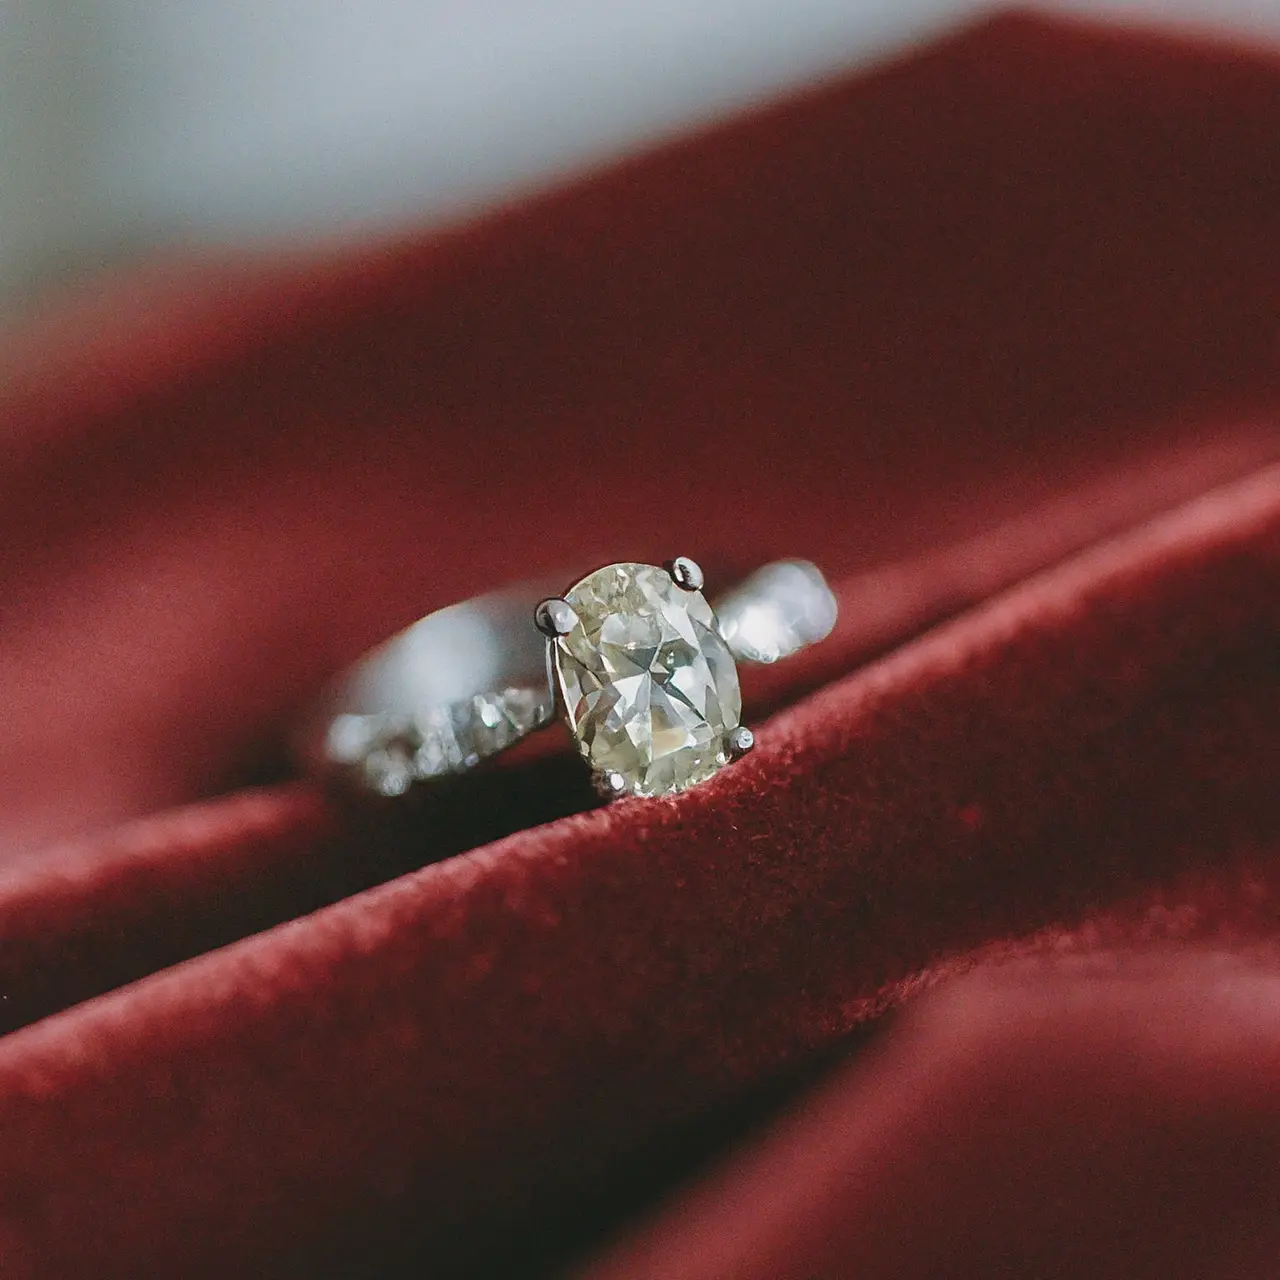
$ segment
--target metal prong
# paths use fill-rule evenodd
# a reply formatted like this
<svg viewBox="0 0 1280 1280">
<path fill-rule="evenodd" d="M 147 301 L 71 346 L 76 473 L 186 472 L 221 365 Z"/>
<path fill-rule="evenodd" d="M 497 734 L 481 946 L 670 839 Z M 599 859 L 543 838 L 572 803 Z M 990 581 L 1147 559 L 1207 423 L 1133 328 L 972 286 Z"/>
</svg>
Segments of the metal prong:
<svg viewBox="0 0 1280 1280">
<path fill-rule="evenodd" d="M 739 725 L 728 734 L 728 745 L 731 756 L 736 759 L 746 754 L 755 747 L 755 736 L 752 730 L 744 725 Z"/>
<path fill-rule="evenodd" d="M 704 577 L 701 567 L 689 557 L 679 556 L 665 564 L 666 568 L 673 581 L 681 588 L 688 591 L 701 591 L 704 585 Z"/>
<path fill-rule="evenodd" d="M 534 620 L 537 628 L 543 635 L 554 638 L 568 634 L 577 623 L 578 619 L 572 607 L 563 599 L 556 596 L 542 600 L 537 606 L 534 613 Z"/>
<path fill-rule="evenodd" d="M 626 781 L 622 774 L 614 771 L 599 773 L 593 773 L 593 780 L 596 791 L 603 799 L 612 800 L 621 797 L 626 791 Z"/>
</svg>

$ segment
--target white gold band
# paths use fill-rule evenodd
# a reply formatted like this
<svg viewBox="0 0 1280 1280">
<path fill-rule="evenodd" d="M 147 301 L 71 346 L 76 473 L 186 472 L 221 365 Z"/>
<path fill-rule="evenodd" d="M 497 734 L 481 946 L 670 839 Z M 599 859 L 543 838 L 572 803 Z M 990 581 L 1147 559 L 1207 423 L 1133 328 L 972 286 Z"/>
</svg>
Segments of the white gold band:
<svg viewBox="0 0 1280 1280">
<path fill-rule="evenodd" d="M 557 712 L 554 685 L 548 666 L 548 640 L 533 622 L 539 600 L 554 596 L 552 583 L 532 583 L 479 597 L 432 613 L 372 650 L 328 685 L 301 723 L 294 739 L 295 758 L 306 771 L 340 775 L 376 794 L 396 797 L 417 783 L 464 773 L 553 721 Z M 771 663 L 827 636 L 835 622 L 835 601 L 820 572 L 806 561 L 780 561 L 763 567 L 718 599 L 713 609 L 723 638 L 735 660 Z M 672 563 L 673 576 L 686 564 L 701 575 L 692 561 Z"/>
</svg>

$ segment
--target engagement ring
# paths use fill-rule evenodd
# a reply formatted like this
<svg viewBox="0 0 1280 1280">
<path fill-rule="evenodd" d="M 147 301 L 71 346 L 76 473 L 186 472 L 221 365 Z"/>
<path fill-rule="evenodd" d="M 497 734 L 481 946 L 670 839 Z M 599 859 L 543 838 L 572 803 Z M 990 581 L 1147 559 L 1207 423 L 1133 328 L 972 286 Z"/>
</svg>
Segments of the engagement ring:
<svg viewBox="0 0 1280 1280">
<path fill-rule="evenodd" d="M 331 684 L 304 721 L 295 743 L 302 763 L 315 771 L 335 772 L 383 796 L 401 795 L 415 785 L 465 773 L 560 716 L 603 796 L 666 796 L 704 781 L 754 746 L 752 731 L 743 723 L 737 662 L 772 663 L 828 636 L 836 620 L 836 602 L 820 571 L 804 560 L 769 563 L 710 605 L 703 592 L 703 572 L 693 560 L 680 556 L 664 566 L 621 562 L 596 570 L 555 596 L 535 585 L 491 594 L 430 614 L 370 653 Z"/>
</svg>

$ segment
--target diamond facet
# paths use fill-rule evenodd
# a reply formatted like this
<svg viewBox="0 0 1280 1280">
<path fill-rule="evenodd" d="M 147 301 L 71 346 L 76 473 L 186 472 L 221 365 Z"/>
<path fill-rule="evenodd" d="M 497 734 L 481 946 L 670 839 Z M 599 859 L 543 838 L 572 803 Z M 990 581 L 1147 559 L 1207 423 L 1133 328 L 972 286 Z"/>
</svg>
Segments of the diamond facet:
<svg viewBox="0 0 1280 1280">
<path fill-rule="evenodd" d="M 671 794 L 710 777 L 730 759 L 729 735 L 740 723 L 741 701 L 737 670 L 712 610 L 700 591 L 680 588 L 663 568 L 625 562 L 608 566 L 582 579 L 564 595 L 578 620 L 568 633 L 550 642 L 555 673 L 569 724 L 580 751 L 598 777 L 619 776 L 627 793 L 648 796 Z"/>
</svg>

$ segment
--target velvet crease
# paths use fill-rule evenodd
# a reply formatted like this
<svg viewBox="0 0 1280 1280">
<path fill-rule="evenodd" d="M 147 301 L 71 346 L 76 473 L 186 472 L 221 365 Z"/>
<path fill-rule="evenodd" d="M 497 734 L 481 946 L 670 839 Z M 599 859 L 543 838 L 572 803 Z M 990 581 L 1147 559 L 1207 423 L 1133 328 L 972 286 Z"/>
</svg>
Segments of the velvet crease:
<svg viewBox="0 0 1280 1280">
<path fill-rule="evenodd" d="M 0 361 L 0 1053 L 0 1276 L 9 1277 L 529 1275 L 575 1267 L 595 1278 L 1274 1275 L 1280 1182 L 1280 962 L 1280 60 L 1268 52 L 1014 16 L 972 28 L 886 66 L 763 107 L 469 223 L 380 246 L 231 263 L 160 263 L 15 328 Z M 758 749 L 711 782 L 672 800 L 594 808 L 561 739 L 513 756 L 467 786 L 397 814 L 282 777 L 278 728 L 322 678 L 425 610 L 518 577 L 695 554 L 715 586 L 768 556 L 807 555 L 830 571 L 842 618 L 829 642 L 743 683 Z"/>
</svg>

